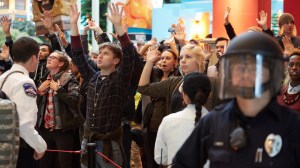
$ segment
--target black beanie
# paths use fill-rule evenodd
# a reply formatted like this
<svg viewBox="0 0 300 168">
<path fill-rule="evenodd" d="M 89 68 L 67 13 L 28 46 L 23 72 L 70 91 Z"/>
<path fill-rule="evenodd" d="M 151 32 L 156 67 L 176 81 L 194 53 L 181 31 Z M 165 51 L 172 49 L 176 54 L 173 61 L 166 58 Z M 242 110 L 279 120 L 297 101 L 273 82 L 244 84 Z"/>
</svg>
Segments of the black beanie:
<svg viewBox="0 0 300 168">
<path fill-rule="evenodd" d="M 183 84 L 182 88 L 184 93 L 187 94 L 190 99 L 194 99 L 195 96 L 198 90 L 201 89 L 206 95 L 210 95 L 209 94 L 211 90 L 211 84 L 209 79 L 206 74 L 201 73 L 197 72 L 193 72 L 189 74 L 188 74 L 184 77 Z"/>
</svg>

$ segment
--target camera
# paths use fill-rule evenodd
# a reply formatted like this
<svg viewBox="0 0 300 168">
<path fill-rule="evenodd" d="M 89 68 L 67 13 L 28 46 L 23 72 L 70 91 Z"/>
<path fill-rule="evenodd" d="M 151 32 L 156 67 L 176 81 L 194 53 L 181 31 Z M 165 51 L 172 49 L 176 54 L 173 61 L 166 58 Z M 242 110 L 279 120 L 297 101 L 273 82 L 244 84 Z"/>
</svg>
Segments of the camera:
<svg viewBox="0 0 300 168">
<path fill-rule="evenodd" d="M 168 32 L 172 33 L 173 35 L 173 33 L 176 34 L 176 32 L 175 28 L 170 27 L 168 30 Z"/>
</svg>

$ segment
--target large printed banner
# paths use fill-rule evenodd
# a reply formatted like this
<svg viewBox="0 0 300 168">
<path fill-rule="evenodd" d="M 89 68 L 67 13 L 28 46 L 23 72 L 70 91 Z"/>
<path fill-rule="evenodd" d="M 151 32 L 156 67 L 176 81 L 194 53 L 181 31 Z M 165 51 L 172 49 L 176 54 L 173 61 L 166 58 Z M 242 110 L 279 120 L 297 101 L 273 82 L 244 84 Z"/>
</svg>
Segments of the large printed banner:
<svg viewBox="0 0 300 168">
<path fill-rule="evenodd" d="M 130 27 L 135 28 L 152 29 L 152 0 L 111 0 L 111 2 L 115 3 L 119 6 L 123 6 L 125 14 L 124 20 L 124 24 L 127 24 L 129 28 Z"/>
</svg>

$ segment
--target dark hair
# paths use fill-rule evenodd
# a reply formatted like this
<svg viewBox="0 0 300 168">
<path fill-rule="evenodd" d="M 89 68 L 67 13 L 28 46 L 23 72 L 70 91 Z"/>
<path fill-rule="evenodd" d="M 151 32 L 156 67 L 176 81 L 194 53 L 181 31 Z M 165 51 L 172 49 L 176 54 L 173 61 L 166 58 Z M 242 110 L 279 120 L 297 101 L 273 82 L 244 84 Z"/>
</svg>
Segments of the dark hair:
<svg viewBox="0 0 300 168">
<path fill-rule="evenodd" d="M 121 63 L 123 54 L 122 51 L 122 50 L 119 45 L 112 43 L 106 42 L 99 45 L 99 50 L 104 49 L 102 48 L 107 48 L 113 52 L 114 56 L 114 58 L 116 58 L 120 59 L 120 63 L 119 61 L 118 65 Z"/>
<path fill-rule="evenodd" d="M 49 51 L 49 54 L 53 52 L 52 46 L 50 44 L 46 43 L 43 43 L 39 45 L 42 46 L 47 46 Z"/>
<path fill-rule="evenodd" d="M 69 56 L 64 52 L 59 51 L 57 50 L 56 50 L 51 53 L 57 53 L 59 55 L 58 59 L 59 61 L 64 63 L 64 64 L 60 69 L 59 71 L 62 72 L 62 71 L 66 71 L 70 69 L 70 64 L 71 60 Z"/>
<path fill-rule="evenodd" d="M 228 39 L 224 37 L 218 37 L 215 42 L 216 45 L 219 41 L 226 41 L 228 44 L 229 39 Z"/>
<path fill-rule="evenodd" d="M 207 34 L 205 38 L 212 38 L 212 34 Z"/>
<path fill-rule="evenodd" d="M 190 44 L 191 42 L 197 45 L 199 45 L 199 42 L 197 40 L 193 39 L 189 40 Z"/>
<path fill-rule="evenodd" d="M 171 48 L 170 47 L 168 44 L 164 44 L 165 40 L 161 40 L 158 44 L 158 49 L 161 53 L 165 51 L 163 50 L 167 50 Z"/>
<path fill-rule="evenodd" d="M 170 49 L 166 49 L 161 52 L 164 53 L 162 52 L 167 52 L 171 53 L 174 59 L 175 60 L 179 59 L 178 58 L 177 54 L 172 50 Z"/>
<path fill-rule="evenodd" d="M 208 98 L 211 91 L 211 84 L 209 78 L 204 74 L 197 72 L 192 72 L 194 73 L 187 74 L 184 78 L 183 84 L 182 88 L 184 93 L 188 96 L 192 104 L 195 104 L 196 111 L 195 124 L 197 123 L 197 122 L 201 117 L 202 106 L 205 104 Z"/>
<path fill-rule="evenodd" d="M 298 55 L 296 56 L 300 56 L 300 52 L 299 51 L 295 51 L 291 53 L 290 57 L 293 56 Z"/>
<path fill-rule="evenodd" d="M 33 55 L 38 56 L 39 48 L 39 44 L 33 39 L 29 37 L 21 37 L 15 41 L 13 45 L 12 51 L 12 55 L 13 55 L 15 61 L 18 62 L 26 63 Z"/>
</svg>

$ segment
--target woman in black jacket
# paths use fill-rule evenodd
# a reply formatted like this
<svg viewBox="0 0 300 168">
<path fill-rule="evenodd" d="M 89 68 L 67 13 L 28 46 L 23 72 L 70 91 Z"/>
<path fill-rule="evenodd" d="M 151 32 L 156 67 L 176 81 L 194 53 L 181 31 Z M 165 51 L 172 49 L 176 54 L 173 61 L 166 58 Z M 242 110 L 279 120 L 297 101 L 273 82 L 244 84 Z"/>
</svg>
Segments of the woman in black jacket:
<svg viewBox="0 0 300 168">
<path fill-rule="evenodd" d="M 39 117 L 37 125 L 43 138 L 45 139 L 49 149 L 69 150 L 73 150 L 74 140 L 74 128 L 78 127 L 82 124 L 84 120 L 79 110 L 79 95 L 78 90 L 79 84 L 74 77 L 68 72 L 70 64 L 70 59 L 65 53 L 58 51 L 53 51 L 47 59 L 47 66 L 49 73 L 41 79 L 43 83 L 38 87 L 38 98 L 37 100 L 39 112 Z M 72 155 L 67 153 L 53 153 L 47 152 L 40 162 L 41 167 L 46 168 L 52 168 L 57 166 L 67 168 L 72 168 Z"/>
</svg>

